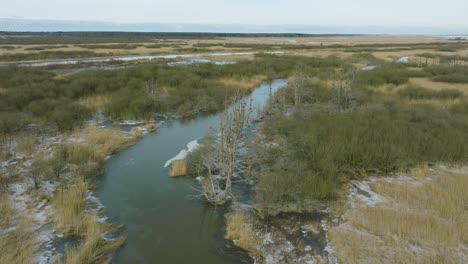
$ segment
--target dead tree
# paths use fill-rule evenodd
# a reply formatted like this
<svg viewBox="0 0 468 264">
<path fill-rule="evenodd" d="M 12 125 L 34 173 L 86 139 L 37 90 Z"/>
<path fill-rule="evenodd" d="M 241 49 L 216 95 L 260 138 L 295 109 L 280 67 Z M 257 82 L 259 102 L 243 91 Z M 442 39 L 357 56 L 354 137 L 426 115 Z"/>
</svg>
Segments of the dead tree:
<svg viewBox="0 0 468 264">
<path fill-rule="evenodd" d="M 352 93 L 352 87 L 355 77 L 355 72 L 351 72 L 350 74 L 341 74 L 337 80 L 335 80 L 334 85 L 335 96 L 336 104 L 338 108 L 338 111 L 343 112 L 344 112 L 350 109 L 352 105 L 352 101 L 356 98 L 353 98 Z"/>
<path fill-rule="evenodd" d="M 304 71 L 300 68 L 298 68 L 294 74 L 290 81 L 290 84 L 293 89 L 294 95 L 294 105 L 296 108 L 299 107 L 302 101 L 303 90 L 305 89 L 306 84 L 308 80 L 308 78 L 304 73 Z"/>
<path fill-rule="evenodd" d="M 156 82 L 152 78 L 150 81 L 146 82 L 144 89 L 146 97 L 151 103 L 154 108 L 157 109 L 163 105 L 165 99 L 164 96 Z"/>
<path fill-rule="evenodd" d="M 245 135 L 242 131 L 248 123 L 251 109 L 245 100 L 239 100 L 240 96 L 239 94 L 235 97 L 235 101 L 231 107 L 227 109 L 220 119 L 220 129 L 215 141 L 212 143 L 214 146 L 214 151 L 204 154 L 202 158 L 202 162 L 207 171 L 205 175 L 197 177 L 201 187 L 200 191 L 202 195 L 208 202 L 219 205 L 225 203 L 227 199 L 233 196 L 231 187 L 239 171 L 243 170 L 245 164 L 238 152 L 239 146 L 244 141 Z"/>
<path fill-rule="evenodd" d="M 276 78 L 276 74 L 274 70 L 273 69 L 269 69 L 267 72 L 267 81 L 269 88 L 269 97 L 272 98 L 273 94 L 273 83 Z"/>
</svg>

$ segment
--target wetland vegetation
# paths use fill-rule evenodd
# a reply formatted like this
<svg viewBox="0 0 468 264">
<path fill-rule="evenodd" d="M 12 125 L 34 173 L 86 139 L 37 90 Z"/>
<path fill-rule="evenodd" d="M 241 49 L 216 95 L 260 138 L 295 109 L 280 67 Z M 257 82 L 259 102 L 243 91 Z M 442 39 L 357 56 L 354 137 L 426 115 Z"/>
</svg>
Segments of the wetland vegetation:
<svg viewBox="0 0 468 264">
<path fill-rule="evenodd" d="M 235 56 L 226 65 L 196 64 L 169 66 L 166 60 L 136 61 L 112 70 L 91 69 L 68 73 L 59 70 L 88 65 L 58 66 L 54 68 L 10 65 L 0 67 L 0 140 L 1 144 L 0 211 L 0 263 L 18 263 L 39 258 L 47 251 L 38 239 L 40 227 L 50 222 L 55 234 L 77 240 L 53 259 L 60 263 L 111 263 L 115 251 L 125 243 L 118 224 L 107 220 L 91 194 L 103 173 L 106 182 L 113 181 L 104 169 L 110 156 L 133 146 L 146 154 L 138 162 L 152 160 L 152 154 L 139 142 L 148 132 L 156 130 L 150 137 L 158 134 L 155 122 L 166 121 L 161 137 L 195 140 L 201 136 L 200 145 L 184 162 L 185 180 L 193 189 L 177 189 L 177 195 L 196 195 L 197 206 L 178 201 L 186 210 L 223 204 L 221 211 L 226 214 L 226 225 L 215 226 L 238 246 L 248 250 L 258 264 L 273 258 L 302 264 L 307 261 L 351 263 L 382 260 L 387 252 L 392 256 L 387 263 L 462 263 L 466 261 L 467 223 L 462 202 L 466 200 L 468 144 L 466 133 L 468 128 L 468 87 L 467 42 L 462 40 L 437 42 L 337 44 L 323 40 L 315 45 L 300 42 L 314 37 L 290 35 L 269 39 L 269 35 L 253 36 L 247 41 L 229 39 L 238 35 L 167 35 L 137 34 L 132 36 L 109 33 L 97 35 L 10 36 L 0 39 L 0 61 L 35 60 L 94 57 L 121 54 L 148 54 L 159 48 L 161 53 L 255 50 L 260 51 L 285 51 L 284 54 L 252 54 Z M 262 83 L 262 102 L 268 101 L 265 107 L 257 108 L 247 102 L 235 113 L 237 102 L 255 92 Z M 115 171 L 134 162 L 133 157 L 123 165 L 115 161 L 109 171 Z M 218 127 L 216 118 L 221 118 L 220 133 L 205 134 L 209 127 Z M 144 255 L 139 249 L 114 261 Z M 273 87 L 280 88 L 277 79 L 287 79 L 287 85 L 273 93 Z M 130 241 L 137 241 L 134 226 L 128 228 Z M 156 160 L 159 167 L 167 156 L 176 153 L 165 153 Z M 146 175 L 143 169 L 130 176 L 139 184 L 139 173 Z M 407 249 L 411 246 L 418 247 L 420 255 L 416 256 Z M 158 142 L 162 148 L 173 149 L 171 142 Z M 145 124 L 129 128 L 117 124 L 139 123 Z M 284 44 L 290 38 L 296 38 L 300 43 Z M 211 262 L 219 258 L 203 253 Z M 158 177 L 168 173 L 160 166 Z M 124 220 L 131 224 L 133 218 L 125 214 Z M 409 61 L 398 63 L 398 59 L 406 56 Z M 136 185 L 146 195 L 145 185 Z M 114 203 L 110 203 L 111 211 L 119 207 Z M 366 65 L 376 66 L 369 70 L 362 70 Z M 129 148 L 131 155 L 141 155 Z M 203 191 L 199 198 L 194 190 Z M 178 181 L 171 178 L 170 187 Z M 112 192 L 102 186 L 106 195 Z M 255 117 L 243 118 L 255 112 Z"/>
</svg>

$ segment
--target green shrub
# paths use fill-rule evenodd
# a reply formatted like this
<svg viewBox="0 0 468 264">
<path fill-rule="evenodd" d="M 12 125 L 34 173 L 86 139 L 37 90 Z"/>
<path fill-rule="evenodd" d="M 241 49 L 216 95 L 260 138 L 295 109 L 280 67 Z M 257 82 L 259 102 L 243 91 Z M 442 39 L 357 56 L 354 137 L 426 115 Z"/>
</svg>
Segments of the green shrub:
<svg viewBox="0 0 468 264">
<path fill-rule="evenodd" d="M 398 91 L 399 95 L 403 98 L 407 98 L 412 100 L 425 99 L 438 99 L 442 100 L 447 99 L 453 99 L 460 98 L 464 96 L 464 92 L 454 89 L 434 90 L 426 89 L 421 87 L 415 86 L 406 86 L 406 87 Z"/>
<path fill-rule="evenodd" d="M 436 66 L 428 67 L 424 70 L 432 76 L 432 80 L 437 82 L 458 83 L 468 83 L 468 66 L 454 65 L 456 66 L 442 65 Z"/>
<path fill-rule="evenodd" d="M 324 101 L 303 105 L 303 112 L 296 111 L 294 115 L 284 115 L 279 113 L 266 117 L 262 130 L 268 139 L 278 142 L 278 147 L 259 152 L 261 168 L 258 178 L 257 201 L 267 206 L 276 205 L 281 207 L 313 200 L 325 201 L 336 198 L 337 191 L 347 179 L 364 175 L 369 172 L 379 172 L 386 173 L 407 170 L 424 162 L 461 163 L 468 159 L 468 142 L 465 137 L 468 126 L 468 103 L 460 102 L 447 109 L 427 104 L 406 105 L 394 100 L 388 100 L 382 95 L 375 93 L 356 108 L 344 112 L 326 111 L 316 111 L 317 105 Z M 461 93 L 453 90 L 443 91 L 432 91 L 415 87 L 408 87 L 401 92 L 401 96 L 416 99 L 428 98 L 439 99 L 461 98 Z M 276 95 L 292 93 L 290 86 Z M 316 89 L 316 86 L 308 86 L 308 89 Z M 302 113 L 309 110 L 307 116 Z"/>
</svg>

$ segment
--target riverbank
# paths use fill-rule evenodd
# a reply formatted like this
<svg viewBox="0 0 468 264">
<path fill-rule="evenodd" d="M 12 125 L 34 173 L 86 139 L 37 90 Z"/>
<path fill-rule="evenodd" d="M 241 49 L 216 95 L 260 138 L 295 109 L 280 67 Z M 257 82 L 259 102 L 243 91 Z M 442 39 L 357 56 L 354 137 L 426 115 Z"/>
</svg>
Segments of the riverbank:
<svg viewBox="0 0 468 264">
<path fill-rule="evenodd" d="M 103 240 L 102 235 L 115 230 L 116 226 L 108 225 L 102 215 L 104 210 L 91 192 L 94 175 L 100 170 L 105 160 L 112 154 L 133 144 L 146 133 L 154 128 L 154 124 L 146 124 L 127 132 L 111 128 L 99 128 L 96 124 L 92 123 L 83 128 L 70 133 L 53 136 L 28 135 L 28 144 L 24 137 L 11 138 L 8 151 L 12 157 L 2 162 L 1 206 L 2 216 L 0 225 L 2 229 L 0 242 L 2 246 L 1 263 L 19 262 L 20 257 L 24 262 L 41 263 L 55 263 L 56 261 L 68 263 L 107 263 L 113 255 L 114 250 L 123 243 L 123 238 Z M 66 245 L 71 246 L 65 250 Z"/>
</svg>

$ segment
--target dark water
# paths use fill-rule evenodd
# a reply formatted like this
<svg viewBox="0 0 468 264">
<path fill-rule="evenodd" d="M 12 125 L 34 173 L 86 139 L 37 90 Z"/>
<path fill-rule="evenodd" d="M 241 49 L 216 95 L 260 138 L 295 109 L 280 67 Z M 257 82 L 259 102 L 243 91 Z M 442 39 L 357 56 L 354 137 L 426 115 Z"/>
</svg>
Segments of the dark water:
<svg viewBox="0 0 468 264">
<path fill-rule="evenodd" d="M 187 143 L 206 135 L 210 127 L 217 127 L 219 115 L 206 116 L 187 121 L 179 121 L 167 122 L 155 133 L 148 135 L 132 147 L 114 156 L 109 160 L 101 182 L 97 186 L 97 195 L 106 208 L 106 212 L 110 222 L 124 224 L 124 231 L 127 236 L 126 245 L 116 254 L 115 263 L 201 263 L 205 264 L 232 263 L 252 263 L 251 259 L 243 252 L 232 247 L 229 242 L 223 239 L 224 212 L 222 208 L 216 208 L 205 204 L 199 199 L 190 196 L 197 194 L 192 188 L 196 183 L 188 177 L 178 178 L 168 177 L 168 168 L 164 168 L 164 163 L 186 147 Z M 261 109 L 268 99 L 269 86 L 264 84 L 255 90 L 251 96 L 253 105 Z M 276 80 L 273 84 L 274 90 L 287 84 L 285 80 Z"/>
</svg>

